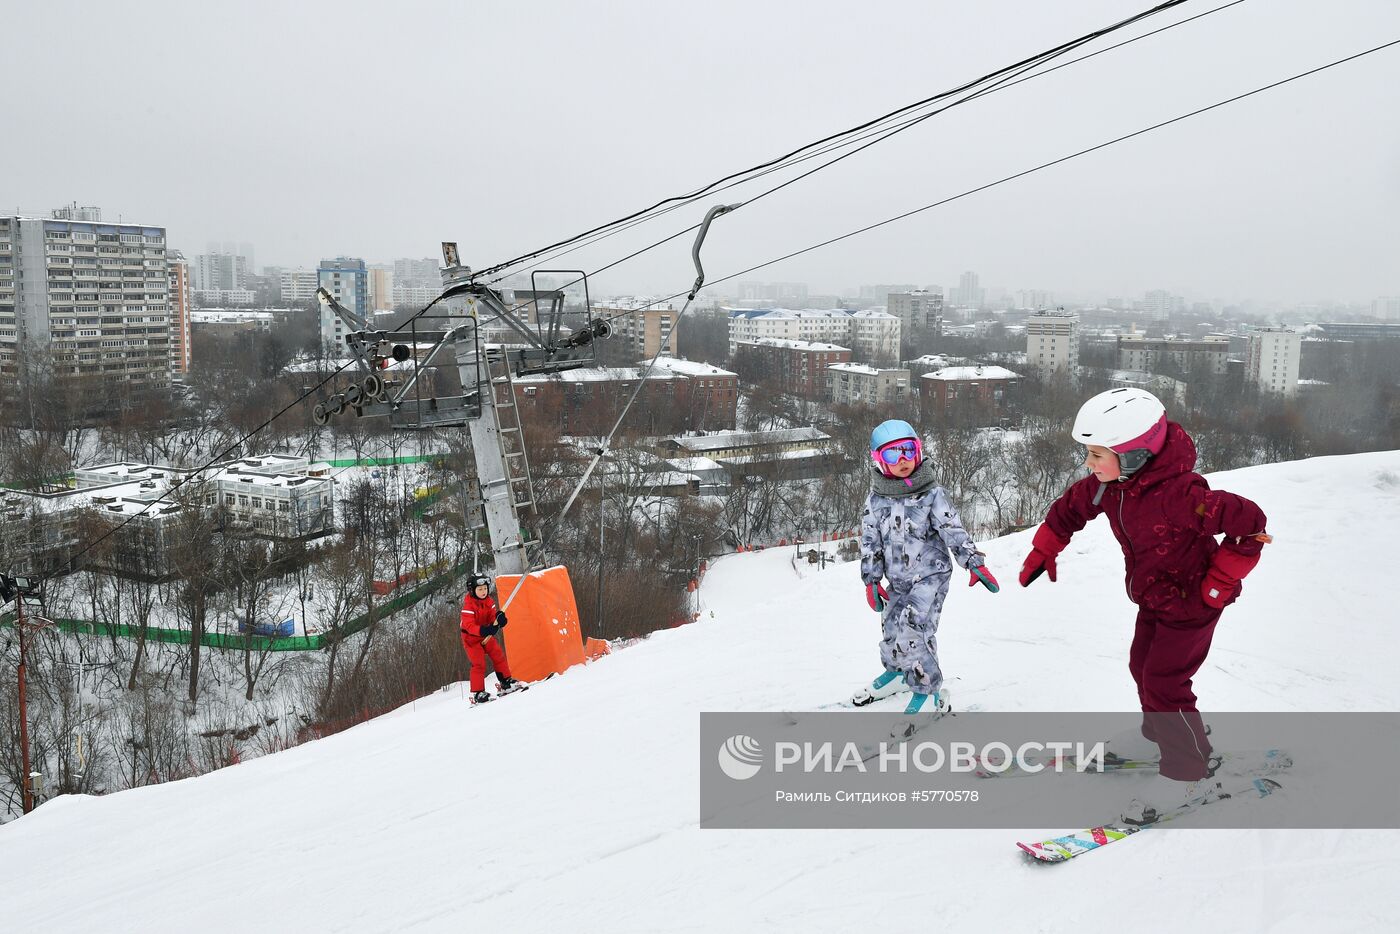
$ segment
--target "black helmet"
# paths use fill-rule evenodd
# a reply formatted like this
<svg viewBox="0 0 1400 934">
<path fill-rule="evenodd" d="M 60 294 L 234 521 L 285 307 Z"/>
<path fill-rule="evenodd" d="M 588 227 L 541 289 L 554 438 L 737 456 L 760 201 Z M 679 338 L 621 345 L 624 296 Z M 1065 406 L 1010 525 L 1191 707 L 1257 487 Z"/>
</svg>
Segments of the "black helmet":
<svg viewBox="0 0 1400 934">
<path fill-rule="evenodd" d="M 469 589 L 472 593 L 479 587 L 484 585 L 490 588 L 492 582 L 489 577 L 482 575 L 474 575 L 469 582 Z"/>
</svg>

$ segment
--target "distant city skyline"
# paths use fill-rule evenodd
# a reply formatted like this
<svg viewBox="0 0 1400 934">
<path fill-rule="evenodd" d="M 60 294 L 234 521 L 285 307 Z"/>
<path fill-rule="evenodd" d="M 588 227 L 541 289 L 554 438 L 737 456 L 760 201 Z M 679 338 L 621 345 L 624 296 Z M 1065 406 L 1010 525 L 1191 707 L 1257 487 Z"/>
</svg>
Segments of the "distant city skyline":
<svg viewBox="0 0 1400 934">
<path fill-rule="evenodd" d="M 325 257 L 356 256 L 371 262 L 437 255 L 440 241 L 458 241 L 464 263 L 482 269 L 703 185 L 1143 11 L 1144 0 L 1087 0 L 1074 4 L 879 2 L 861 8 L 820 0 L 801 7 L 720 0 L 696 7 L 625 0 L 604 6 L 544 0 L 519 4 L 385 6 L 360 2 L 202 7 L 194 35 L 187 5 L 151 0 L 136 19 L 121 7 L 56 0 L 6 10 L 7 60 L 15 74 L 44 74 L 44 89 L 10 95 L 15 144 L 0 149 L 0 203 L 44 210 L 63 203 L 102 204 L 107 218 L 162 225 L 188 257 L 215 241 L 253 244 L 258 266 L 313 268 Z M 1382 51 L 763 269 L 743 272 L 775 258 L 1355 54 L 1400 34 L 1400 5 L 1389 0 L 1350 0 L 1329 17 L 1305 0 L 1238 4 L 1163 32 L 954 108 L 759 201 L 754 197 L 816 162 L 703 197 L 663 218 L 550 260 L 556 266 L 594 270 L 698 222 L 709 204 L 748 202 L 713 224 L 704 250 L 708 278 L 769 276 L 827 294 L 861 283 L 933 281 L 952 289 L 963 270 L 977 270 L 984 287 L 1132 296 L 1153 289 L 1219 302 L 1356 301 L 1400 293 L 1400 189 L 1394 178 L 1400 123 L 1391 118 L 1400 47 Z M 688 234 L 597 275 L 598 291 L 674 294 L 694 280 Z M 81 96 L 91 115 L 134 113 L 104 124 L 100 160 L 75 138 L 70 114 L 50 102 Z M 132 68 L 160 76 L 160 93 L 140 93 L 106 77 L 115 43 Z M 1086 53 L 1207 10 L 1188 4 L 1087 46 Z M 462 36 L 492 36 L 472 45 L 473 79 L 462 73 Z M 394 132 L 364 133 L 362 127 L 392 113 Z M 742 67 L 699 67 L 720 57 L 742 60 Z M 333 68 L 306 49 L 334 49 Z M 832 28 L 841 33 L 840 57 L 832 57 Z"/>
</svg>

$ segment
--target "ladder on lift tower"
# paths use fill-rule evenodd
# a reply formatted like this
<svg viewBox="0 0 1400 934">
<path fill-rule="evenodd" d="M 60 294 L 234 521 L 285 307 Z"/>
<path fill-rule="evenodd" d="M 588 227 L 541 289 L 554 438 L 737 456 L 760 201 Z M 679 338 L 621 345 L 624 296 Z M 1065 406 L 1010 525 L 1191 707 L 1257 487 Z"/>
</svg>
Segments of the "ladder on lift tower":
<svg viewBox="0 0 1400 934">
<path fill-rule="evenodd" d="M 535 497 L 523 434 L 523 429 L 511 374 L 510 362 L 503 350 L 497 347 L 488 347 L 485 352 L 486 374 L 486 390 L 491 393 L 491 402 L 489 406 L 500 441 L 501 452 L 512 509 L 522 533 L 521 547 L 526 548 L 539 543 L 536 537 L 526 538 L 524 534 L 526 517 L 533 519 L 537 514 Z"/>
</svg>

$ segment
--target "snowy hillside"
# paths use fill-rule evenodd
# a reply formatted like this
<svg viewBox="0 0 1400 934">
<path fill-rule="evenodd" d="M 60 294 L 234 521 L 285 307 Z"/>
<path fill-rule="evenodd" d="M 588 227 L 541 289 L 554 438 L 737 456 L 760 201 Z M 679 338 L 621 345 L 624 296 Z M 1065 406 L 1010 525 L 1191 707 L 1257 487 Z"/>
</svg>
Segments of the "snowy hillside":
<svg viewBox="0 0 1400 934">
<path fill-rule="evenodd" d="M 1008 831 L 791 832 L 698 830 L 698 711 L 799 709 L 838 699 L 878 671 L 876 618 L 866 607 L 854 563 L 794 574 L 790 548 L 719 559 L 704 582 L 700 623 L 664 633 L 496 704 L 472 710 L 455 688 L 331 738 L 184 782 L 93 798 L 61 798 L 0 829 L 4 928 L 18 931 L 844 931 L 882 927 L 936 931 L 1054 931 L 1127 915 L 1133 931 L 1177 930 L 1206 920 L 1219 931 L 1390 930 L 1399 911 L 1400 831 L 1188 831 L 1147 833 L 1065 866 L 1027 865 Z M 1250 468 L 1212 477 L 1212 484 L 1258 500 L 1275 538 L 1239 603 L 1226 613 L 1196 691 L 1215 710 L 1400 710 L 1395 571 L 1400 562 L 1400 451 Z M 942 655 L 961 702 L 992 710 L 1133 709 L 1135 696 L 1125 663 L 1133 613 L 1122 588 L 1122 556 L 1101 519 L 1062 555 L 1058 584 L 1014 585 L 1030 532 L 982 544 L 1005 588 L 994 596 L 955 577 L 942 628 Z M 1095 776 L 1129 791 L 1138 776 Z"/>
</svg>

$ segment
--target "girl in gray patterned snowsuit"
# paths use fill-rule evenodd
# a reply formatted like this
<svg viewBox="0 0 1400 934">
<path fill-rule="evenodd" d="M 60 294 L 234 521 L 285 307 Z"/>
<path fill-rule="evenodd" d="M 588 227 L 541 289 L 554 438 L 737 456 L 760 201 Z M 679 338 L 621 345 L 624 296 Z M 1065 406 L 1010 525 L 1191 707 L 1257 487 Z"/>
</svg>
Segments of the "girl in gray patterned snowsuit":
<svg viewBox="0 0 1400 934">
<path fill-rule="evenodd" d="M 906 422 L 892 419 L 877 426 L 871 438 L 873 480 L 861 523 L 861 576 L 871 608 L 884 614 L 881 659 L 886 671 L 852 700 L 859 705 L 906 688 L 913 693 L 905 713 L 917 713 L 930 696 L 936 709 L 947 708 L 947 695 L 937 653 L 936 633 L 954 562 L 971 572 L 970 586 L 980 583 L 995 594 L 1000 588 L 943 489 L 936 484 L 930 465 L 924 462 L 919 434 Z M 889 580 L 888 592 L 881 584 L 882 578 Z"/>
</svg>

